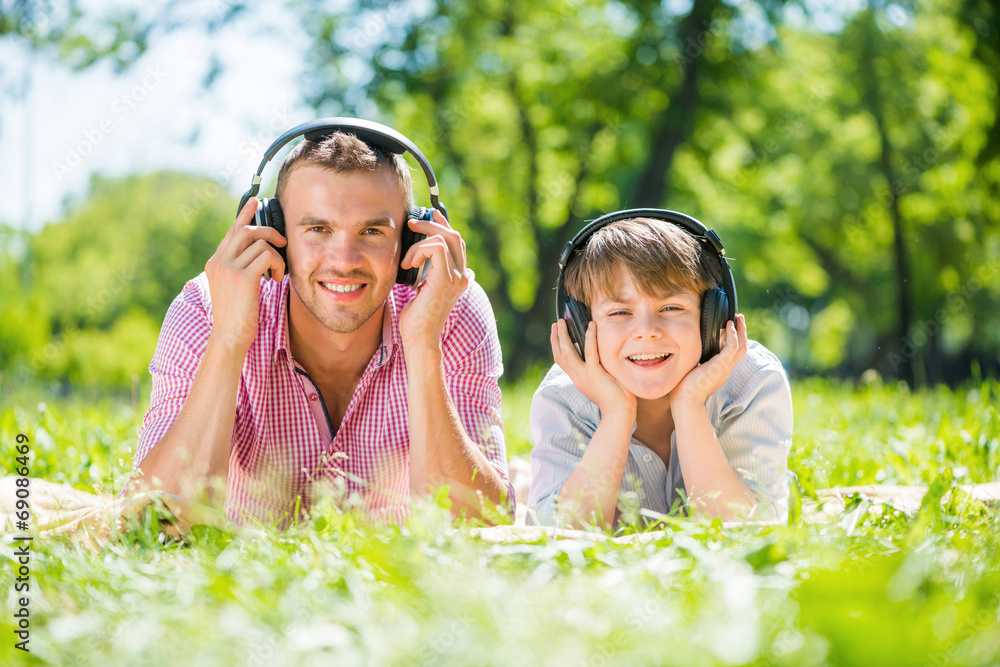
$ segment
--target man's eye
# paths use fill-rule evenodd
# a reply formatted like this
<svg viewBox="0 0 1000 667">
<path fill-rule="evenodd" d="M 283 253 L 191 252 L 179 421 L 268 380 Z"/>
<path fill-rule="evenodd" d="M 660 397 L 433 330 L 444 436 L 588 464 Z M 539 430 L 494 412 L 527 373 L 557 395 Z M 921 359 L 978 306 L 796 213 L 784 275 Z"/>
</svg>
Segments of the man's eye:
<svg viewBox="0 0 1000 667">
<path fill-rule="evenodd" d="M 309 228 L 309 231 L 314 232 L 321 232 L 325 231 L 325 228 L 320 226 L 314 226 Z"/>
<path fill-rule="evenodd" d="M 365 235 L 382 235 L 383 233 L 381 229 L 377 228 L 367 228 L 364 232 Z"/>
</svg>

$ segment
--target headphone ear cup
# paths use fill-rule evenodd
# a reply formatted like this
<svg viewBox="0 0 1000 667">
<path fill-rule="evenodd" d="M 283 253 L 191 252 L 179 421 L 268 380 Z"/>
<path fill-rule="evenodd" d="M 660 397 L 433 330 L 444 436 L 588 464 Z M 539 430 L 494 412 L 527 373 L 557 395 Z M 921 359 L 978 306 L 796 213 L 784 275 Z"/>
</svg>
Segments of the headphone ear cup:
<svg viewBox="0 0 1000 667">
<path fill-rule="evenodd" d="M 426 235 L 414 232 L 409 225 L 409 220 L 433 220 L 432 210 L 422 207 L 415 207 L 409 211 L 403 226 L 401 238 L 400 263 L 413 245 L 426 237 Z M 400 266 L 397 272 L 396 283 L 411 286 L 416 285 L 420 270 L 419 268 L 404 269 Z"/>
<path fill-rule="evenodd" d="M 588 307 L 583 303 L 567 295 L 566 303 L 563 316 L 567 323 L 567 329 L 570 337 L 581 357 L 585 359 L 585 342 L 587 329 L 592 318 Z"/>
<path fill-rule="evenodd" d="M 273 228 L 285 238 L 285 223 L 282 209 L 278 200 L 274 198 L 264 198 L 263 201 L 262 211 L 268 226 Z M 286 247 L 277 247 L 272 244 L 272 248 L 276 250 L 282 259 L 287 265 Z"/>
<path fill-rule="evenodd" d="M 703 348 L 702 352 L 701 363 L 705 363 L 720 351 L 719 332 L 726 324 L 726 318 L 729 308 L 727 295 L 721 287 L 715 287 L 706 291 L 703 298 L 701 318 L 701 327 Z"/>
</svg>

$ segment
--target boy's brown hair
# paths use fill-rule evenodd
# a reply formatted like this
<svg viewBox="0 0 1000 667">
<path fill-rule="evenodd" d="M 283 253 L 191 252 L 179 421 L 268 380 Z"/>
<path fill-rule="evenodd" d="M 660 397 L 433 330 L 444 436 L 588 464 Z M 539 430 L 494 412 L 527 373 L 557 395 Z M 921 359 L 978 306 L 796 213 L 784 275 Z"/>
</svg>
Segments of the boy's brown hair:
<svg viewBox="0 0 1000 667">
<path fill-rule="evenodd" d="M 691 291 L 701 297 L 707 289 L 722 284 L 722 271 L 718 259 L 704 249 L 692 235 L 677 225 L 663 220 L 648 218 L 632 218 L 614 222 L 599 229 L 588 239 L 586 245 L 569 260 L 564 275 L 565 288 L 570 296 L 590 307 L 600 295 L 609 296 L 614 294 L 615 284 L 623 271 L 629 274 L 637 287 L 648 294 L 658 296 L 671 295 L 681 291 Z"/>
<path fill-rule="evenodd" d="M 275 196 L 280 202 L 290 174 L 300 164 L 314 164 L 339 173 L 348 173 L 360 171 L 373 171 L 380 166 L 391 169 L 398 178 L 407 212 L 414 207 L 412 184 L 409 168 L 403 156 L 366 143 L 352 134 L 341 132 L 335 132 L 318 141 L 304 140 L 297 145 L 284 160 L 279 171 Z"/>
</svg>

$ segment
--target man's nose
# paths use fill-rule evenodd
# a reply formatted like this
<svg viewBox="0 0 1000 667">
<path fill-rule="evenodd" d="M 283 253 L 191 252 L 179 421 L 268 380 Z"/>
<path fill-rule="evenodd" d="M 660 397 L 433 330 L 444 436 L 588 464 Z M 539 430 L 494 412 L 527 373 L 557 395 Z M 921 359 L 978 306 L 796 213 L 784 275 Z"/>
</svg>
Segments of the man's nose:
<svg viewBox="0 0 1000 667">
<path fill-rule="evenodd" d="M 359 266 L 363 263 L 363 258 L 360 241 L 352 234 L 345 232 L 337 232 L 332 235 L 327 245 L 327 260 L 334 267 L 340 269 L 350 269 Z"/>
</svg>

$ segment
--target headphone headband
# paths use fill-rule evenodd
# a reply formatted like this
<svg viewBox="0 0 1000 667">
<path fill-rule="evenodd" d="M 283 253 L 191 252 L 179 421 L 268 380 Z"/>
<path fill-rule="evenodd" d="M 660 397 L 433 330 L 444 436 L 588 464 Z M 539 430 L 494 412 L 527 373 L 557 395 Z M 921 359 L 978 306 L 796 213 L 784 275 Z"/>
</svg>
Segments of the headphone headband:
<svg viewBox="0 0 1000 667">
<path fill-rule="evenodd" d="M 429 162 L 417 146 L 399 132 L 387 126 L 369 120 L 345 117 L 328 117 L 301 124 L 289 130 L 276 139 L 267 150 L 252 179 L 251 188 L 242 197 L 239 208 L 240 210 L 248 199 L 258 194 L 263 170 L 266 165 L 282 147 L 297 137 L 304 135 L 308 141 L 317 141 L 338 131 L 355 135 L 359 139 L 367 144 L 394 154 L 402 154 L 408 152 L 415 158 L 427 178 L 432 206 L 439 209 L 447 216 L 447 212 L 443 204 L 439 203 L 439 191 L 434 172 Z"/>
<path fill-rule="evenodd" d="M 683 228 L 699 241 L 703 247 L 711 249 L 718 257 L 722 270 L 722 287 L 728 298 L 728 307 L 727 320 L 734 320 L 737 313 L 737 294 L 731 269 L 725 256 L 725 249 L 717 233 L 696 219 L 680 212 L 664 209 L 639 208 L 619 211 L 604 215 L 587 224 L 564 246 L 559 259 L 559 272 L 557 282 L 557 318 L 563 317 L 567 296 L 564 285 L 563 275 L 567 264 L 574 252 L 585 246 L 591 236 L 597 231 L 607 225 L 622 220 L 637 218 L 650 218 L 673 223 Z"/>
</svg>

